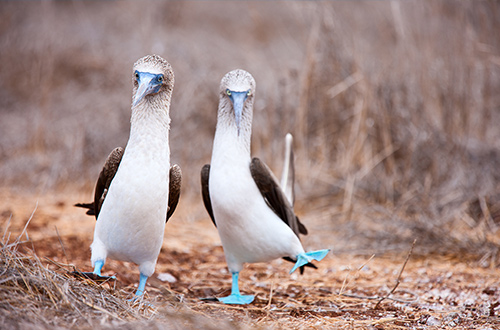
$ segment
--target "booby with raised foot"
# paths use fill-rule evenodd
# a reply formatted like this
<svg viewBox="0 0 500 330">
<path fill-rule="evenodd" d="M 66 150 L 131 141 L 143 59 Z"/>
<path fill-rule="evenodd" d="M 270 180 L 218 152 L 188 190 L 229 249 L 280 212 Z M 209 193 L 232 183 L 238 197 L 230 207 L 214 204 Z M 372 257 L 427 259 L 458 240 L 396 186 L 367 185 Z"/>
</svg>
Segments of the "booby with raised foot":
<svg viewBox="0 0 500 330">
<path fill-rule="evenodd" d="M 101 271 L 107 258 L 131 262 L 139 265 L 140 279 L 135 296 L 141 296 L 144 292 L 147 279 L 153 274 L 163 241 L 165 224 L 174 212 L 180 196 L 181 172 L 179 165 L 170 166 L 170 153 L 169 140 L 170 118 L 169 114 L 171 98 L 174 85 L 174 74 L 170 64 L 160 56 L 148 55 L 138 60 L 133 66 L 133 94 L 130 135 L 125 149 L 117 148 L 110 153 L 99 176 L 95 187 L 94 202 L 74 204 L 88 209 L 87 214 L 95 216 L 97 220 L 94 232 L 94 238 L 91 248 L 92 253 L 91 260 L 94 268 L 93 277 L 102 278 Z"/>
<path fill-rule="evenodd" d="M 300 268 L 302 273 L 304 265 L 316 268 L 310 261 L 314 260 L 322 260 L 327 254 L 329 250 L 305 252 L 299 238 L 299 234 L 307 234 L 307 230 L 294 213 L 293 208 L 293 175 L 293 153 L 291 149 L 291 136 L 286 138 L 290 149 L 287 154 L 282 182 L 286 187 L 282 188 L 273 174 L 263 161 L 257 158 L 251 158 L 250 150 L 254 95 L 256 85 L 251 73 L 238 69 L 228 73 L 221 79 L 216 130 L 213 145 L 211 164 L 203 167 L 201 173 L 202 197 L 207 210 L 220 235 L 228 267 L 232 275 L 232 287 L 230 296 L 218 298 L 221 302 L 228 304 L 249 304 L 254 300 L 254 295 L 241 295 L 238 284 L 239 274 L 245 263 L 267 262 L 280 257 L 295 263 L 290 273 Z"/>
</svg>

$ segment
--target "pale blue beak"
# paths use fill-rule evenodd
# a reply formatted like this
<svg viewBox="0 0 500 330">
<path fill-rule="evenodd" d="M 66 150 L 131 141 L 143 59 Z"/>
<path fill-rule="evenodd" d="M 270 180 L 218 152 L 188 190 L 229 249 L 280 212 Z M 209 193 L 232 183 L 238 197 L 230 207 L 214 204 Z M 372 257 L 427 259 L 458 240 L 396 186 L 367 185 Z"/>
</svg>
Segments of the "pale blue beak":
<svg viewBox="0 0 500 330">
<path fill-rule="evenodd" d="M 238 136 L 240 131 L 240 126 L 244 104 L 244 103 L 248 96 L 247 92 L 235 92 L 231 91 L 230 100 L 232 101 L 235 115 L 235 119 L 237 128 Z"/>
<path fill-rule="evenodd" d="M 163 83 L 164 79 L 163 74 L 154 74 L 146 72 L 142 72 L 136 71 L 136 79 L 139 85 L 138 86 L 137 91 L 134 97 L 133 106 L 135 106 L 143 99 L 148 95 L 156 94 L 160 89 Z"/>
</svg>

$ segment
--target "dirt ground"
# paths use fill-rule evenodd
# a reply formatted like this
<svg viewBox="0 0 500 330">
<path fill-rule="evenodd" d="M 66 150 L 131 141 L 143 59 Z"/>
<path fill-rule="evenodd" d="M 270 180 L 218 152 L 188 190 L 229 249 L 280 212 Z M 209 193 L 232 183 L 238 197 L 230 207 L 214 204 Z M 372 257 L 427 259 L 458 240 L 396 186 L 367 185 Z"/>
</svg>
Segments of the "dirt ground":
<svg viewBox="0 0 500 330">
<path fill-rule="evenodd" d="M 243 292 L 257 294 L 254 302 L 247 306 L 227 306 L 208 298 L 227 295 L 230 289 L 230 276 L 226 267 L 223 251 L 216 231 L 200 204 L 195 198 L 182 198 L 177 212 L 167 224 L 164 242 L 155 274 L 149 279 L 145 299 L 156 308 L 176 306 L 208 317 L 213 320 L 229 320 L 252 327 L 299 329 L 353 328 L 380 329 L 410 328 L 415 329 L 433 328 L 496 329 L 500 328 L 499 269 L 481 268 L 475 260 L 466 256 L 411 255 L 400 276 L 401 271 L 411 247 L 405 251 L 373 255 L 335 252 L 340 249 L 335 244 L 338 233 L 325 230 L 309 216 L 303 220 L 309 228 L 310 236 L 303 239 L 306 249 L 331 248 L 333 252 L 318 264 L 318 270 L 307 269 L 304 275 L 288 274 L 291 264 L 278 260 L 265 264 L 247 265 L 241 275 L 240 286 Z M 94 219 L 84 214 L 83 210 L 72 207 L 73 202 L 87 201 L 90 191 L 78 193 L 59 192 L 39 196 L 3 191 L 0 195 L 2 202 L 0 213 L 1 233 L 10 233 L 11 240 L 22 232 L 27 220 L 31 218 L 26 235 L 22 236 L 25 248 L 32 248 L 47 267 L 58 270 L 55 264 L 72 265 L 83 272 L 91 270 L 89 246 L 92 240 Z M 106 290 L 125 299 L 135 291 L 139 276 L 137 267 L 132 264 L 108 260 L 104 270 L 106 275 L 116 275 L 116 282 L 103 285 Z M 401 281 L 392 295 L 387 295 L 396 285 L 398 277 Z M 388 298 L 378 304 L 382 297 Z"/>
</svg>

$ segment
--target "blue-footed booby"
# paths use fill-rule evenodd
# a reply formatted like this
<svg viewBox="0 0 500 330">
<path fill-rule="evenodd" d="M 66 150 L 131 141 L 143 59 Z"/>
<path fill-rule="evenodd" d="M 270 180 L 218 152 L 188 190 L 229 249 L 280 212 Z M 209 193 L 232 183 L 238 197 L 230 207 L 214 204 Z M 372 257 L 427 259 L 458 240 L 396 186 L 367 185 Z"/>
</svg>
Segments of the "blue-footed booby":
<svg viewBox="0 0 500 330">
<path fill-rule="evenodd" d="M 97 220 L 94 233 L 94 239 L 91 245 L 94 278 L 100 278 L 106 258 L 132 262 L 139 266 L 140 278 L 136 296 L 141 296 L 144 292 L 147 279 L 154 273 L 157 260 L 163 241 L 165 224 L 173 213 L 179 200 L 181 179 L 180 167 L 176 165 L 170 166 L 169 130 L 170 126 L 169 108 L 174 84 L 174 73 L 169 63 L 158 55 L 150 55 L 139 59 L 133 66 L 133 96 L 130 135 L 125 149 L 115 148 L 108 157 L 96 183 L 93 203 L 75 204 L 88 209 L 87 214 L 95 216 Z"/>
<path fill-rule="evenodd" d="M 305 253 L 298 234 L 307 234 L 307 230 L 293 212 L 293 190 L 283 187 L 289 192 L 287 196 L 269 168 L 258 158 L 251 158 L 250 150 L 254 95 L 256 85 L 251 73 L 239 69 L 227 73 L 221 80 L 216 130 L 213 145 L 211 164 L 203 167 L 201 173 L 202 195 L 205 206 L 220 235 L 228 267 L 232 275 L 232 284 L 231 295 L 217 299 L 227 304 L 249 304 L 254 300 L 254 295 L 240 295 L 238 283 L 239 273 L 245 263 L 267 262 L 280 257 L 296 263 L 290 273 L 305 266 L 315 267 L 310 261 L 323 259 L 330 250 L 323 250 Z M 293 153 L 289 151 L 283 181 L 284 186 L 293 185 Z M 291 145 L 291 135 L 287 144 Z"/>
</svg>

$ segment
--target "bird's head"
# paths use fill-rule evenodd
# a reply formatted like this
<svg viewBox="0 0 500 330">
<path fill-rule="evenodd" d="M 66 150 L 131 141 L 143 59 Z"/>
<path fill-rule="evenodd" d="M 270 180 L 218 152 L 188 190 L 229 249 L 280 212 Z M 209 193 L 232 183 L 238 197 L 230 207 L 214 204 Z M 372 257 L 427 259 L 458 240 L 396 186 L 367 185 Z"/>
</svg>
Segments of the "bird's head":
<svg viewBox="0 0 500 330">
<path fill-rule="evenodd" d="M 171 65 L 161 57 L 157 55 L 148 55 L 140 59 L 134 64 L 133 71 L 134 94 L 133 99 L 133 106 L 137 106 L 142 101 L 150 96 L 159 95 L 164 91 L 168 97 L 170 97 L 173 89 L 174 81 L 174 74 Z"/>
<path fill-rule="evenodd" d="M 235 118 L 236 128 L 237 126 L 238 136 L 240 132 L 240 127 L 245 107 L 252 107 L 253 103 L 253 98 L 256 84 L 254 79 L 251 74 L 246 71 L 239 69 L 228 72 L 222 79 L 220 87 L 220 97 L 222 102 L 229 100 L 232 107 Z"/>
</svg>

